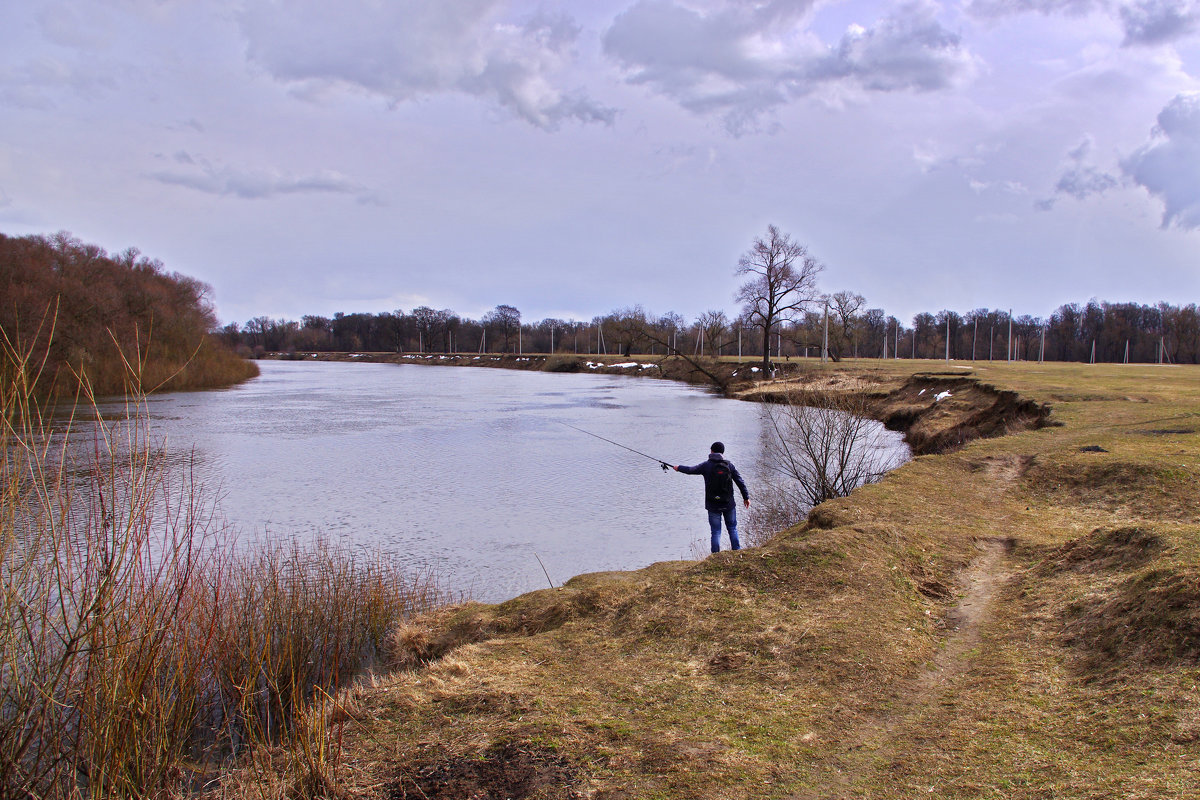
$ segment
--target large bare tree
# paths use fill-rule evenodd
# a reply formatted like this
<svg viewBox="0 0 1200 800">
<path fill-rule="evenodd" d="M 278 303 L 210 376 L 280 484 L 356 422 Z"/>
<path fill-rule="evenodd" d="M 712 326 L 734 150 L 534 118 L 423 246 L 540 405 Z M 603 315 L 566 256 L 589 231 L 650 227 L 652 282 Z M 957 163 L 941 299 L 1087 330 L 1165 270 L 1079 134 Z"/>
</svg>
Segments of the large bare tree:
<svg viewBox="0 0 1200 800">
<path fill-rule="evenodd" d="M 823 267 L 804 247 L 773 225 L 768 225 L 766 236 L 756 238 L 751 248 L 739 260 L 735 274 L 749 277 L 736 294 L 736 301 L 743 303 L 743 315 L 751 325 L 761 330 L 763 335 L 763 355 L 762 368 L 765 374 L 771 374 L 770 339 L 775 326 L 798 315 L 817 298 L 816 277 Z"/>
<path fill-rule="evenodd" d="M 836 360 L 849 355 L 851 349 L 855 343 L 856 335 L 857 313 L 865 304 L 865 296 L 849 291 L 841 291 L 831 294 L 828 298 L 829 310 L 840 330 L 838 337 L 838 345 L 836 355 Z"/>
<path fill-rule="evenodd" d="M 501 352 L 510 352 L 510 335 L 519 330 L 521 322 L 521 315 L 519 310 L 513 306 L 505 304 L 495 306 L 493 310 L 484 315 L 481 323 L 487 328 L 498 328 L 503 336 L 503 344 Z"/>
<path fill-rule="evenodd" d="M 697 327 L 702 333 L 700 349 L 702 356 L 705 346 L 709 347 L 709 352 L 714 356 L 719 357 L 722 344 L 721 339 L 729 326 L 729 322 L 724 312 L 720 310 L 709 310 L 699 315 L 697 319 Z"/>
</svg>

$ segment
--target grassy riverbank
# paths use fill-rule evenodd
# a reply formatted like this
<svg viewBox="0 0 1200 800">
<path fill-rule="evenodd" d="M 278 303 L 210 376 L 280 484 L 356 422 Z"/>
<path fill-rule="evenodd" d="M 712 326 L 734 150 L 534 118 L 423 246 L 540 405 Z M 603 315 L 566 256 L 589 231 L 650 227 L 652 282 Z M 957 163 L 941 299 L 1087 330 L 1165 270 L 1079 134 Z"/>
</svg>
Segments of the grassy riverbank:
<svg viewBox="0 0 1200 800">
<path fill-rule="evenodd" d="M 829 502 L 764 547 L 622 573 L 589 575 L 494 606 L 467 604 L 436 611 L 395 632 L 391 655 L 398 670 L 350 700 L 336 783 L 348 794 L 385 797 L 808 798 L 1192 797 L 1200 780 L 1200 513 L 1200 368 L 1188 367 L 872 362 L 807 367 L 801 381 L 829 392 L 849 382 L 870 384 L 880 416 L 911 426 L 932 451 L 848 498 Z M 776 388 L 750 382 L 733 391 L 763 393 Z"/>
</svg>

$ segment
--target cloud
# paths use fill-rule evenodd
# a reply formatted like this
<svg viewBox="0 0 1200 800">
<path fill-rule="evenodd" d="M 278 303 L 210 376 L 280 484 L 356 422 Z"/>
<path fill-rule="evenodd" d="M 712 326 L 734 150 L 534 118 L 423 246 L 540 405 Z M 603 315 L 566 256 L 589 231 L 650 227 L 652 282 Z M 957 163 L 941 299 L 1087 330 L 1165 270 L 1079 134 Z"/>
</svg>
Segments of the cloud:
<svg viewBox="0 0 1200 800">
<path fill-rule="evenodd" d="M 1140 0 L 1134 3 L 1121 7 L 1119 11 L 1125 34 L 1125 45 L 1154 45 L 1172 42 L 1194 33 L 1200 26 L 1200 4 L 1189 0 Z"/>
<path fill-rule="evenodd" d="M 1094 139 L 1086 134 L 1079 144 L 1067 153 L 1068 164 L 1057 180 L 1054 190 L 1056 196 L 1065 195 L 1081 201 L 1093 196 L 1099 196 L 1121 185 L 1120 178 L 1102 170 L 1093 163 Z M 1055 207 L 1057 196 L 1035 200 L 1034 207 L 1041 211 L 1050 211 Z"/>
<path fill-rule="evenodd" d="M 1082 16 L 1109 6 L 1106 0 L 972 0 L 967 7 L 968 12 L 978 17 L 995 18 L 1010 16 L 1026 13 L 1041 13 L 1047 15 L 1060 13 L 1070 16 Z"/>
<path fill-rule="evenodd" d="M 1084 200 L 1091 196 L 1100 195 L 1119 186 L 1120 182 L 1118 178 L 1101 170 L 1090 162 L 1095 140 L 1090 136 L 1085 136 L 1081 142 L 1068 153 L 1069 165 L 1060 176 L 1055 186 L 1055 194 L 1071 196 L 1078 200 Z M 1054 206 L 1053 199 L 1045 199 L 1035 204 L 1040 210 L 1048 210 Z"/>
<path fill-rule="evenodd" d="M 851 79 L 869 90 L 887 92 L 904 90 L 933 91 L 949 88 L 974 72 L 975 60 L 962 44 L 959 36 L 945 29 L 935 17 L 936 7 L 928 3 L 914 3 L 902 7 L 869 31 L 857 26 L 848 30 L 837 47 L 811 71 L 812 77 L 818 79 Z"/>
<path fill-rule="evenodd" d="M 1132 2 L 1118 3 L 1107 0 L 973 0 L 966 8 L 974 16 L 986 18 L 999 18 L 1028 13 L 1040 13 L 1047 16 L 1057 14 L 1075 17 L 1085 16 L 1094 12 L 1109 14 L 1118 20 L 1125 34 L 1123 45 L 1159 45 L 1179 40 L 1200 30 L 1200 3 L 1195 0 L 1136 0 Z"/>
<path fill-rule="evenodd" d="M 87 98 L 91 98 L 115 88 L 115 83 L 110 78 L 95 74 L 85 66 L 76 65 L 50 56 L 40 56 L 29 60 L 19 68 L 0 71 L 0 104 L 18 108 L 37 109 L 51 109 L 57 106 L 56 100 L 68 95 Z"/>
<path fill-rule="evenodd" d="M 616 112 L 589 99 L 584 92 L 563 90 L 556 80 L 571 65 L 579 28 L 566 16 L 541 13 L 519 23 L 501 20 L 499 0 L 441 0 L 431 3 L 424 0 L 346 0 L 336 4 L 318 0 L 254 0 L 238 18 L 247 43 L 247 56 L 276 79 L 319 90 L 337 86 L 356 88 L 399 103 L 443 93 L 459 93 L 491 101 L 539 128 L 552 130 L 565 121 L 612 123 Z"/>
<path fill-rule="evenodd" d="M 755 4 L 726 2 L 701 11 L 673 0 L 640 0 L 616 18 L 604 37 L 604 52 L 626 70 L 629 83 L 647 86 L 697 114 L 720 113 L 728 129 L 736 134 L 755 129 L 763 113 L 829 85 L 842 85 L 869 91 L 932 91 L 946 88 L 973 74 L 974 60 L 958 38 L 936 21 L 936 6 L 928 2 L 908 3 L 869 29 L 853 25 L 836 45 L 828 48 L 805 30 L 805 21 L 814 4 L 811 0 L 778 1 Z"/>
<path fill-rule="evenodd" d="M 182 151 L 175 154 L 172 159 L 178 167 L 151 173 L 149 177 L 164 184 L 179 186 L 210 194 L 248 199 L 259 199 L 288 194 L 327 193 L 350 195 L 365 203 L 377 203 L 378 199 L 365 187 L 336 171 L 323 170 L 307 175 L 294 175 L 273 169 L 237 167 L 213 164 L 206 159 Z"/>
<path fill-rule="evenodd" d="M 1175 97 L 1159 114 L 1150 140 L 1120 163 L 1124 173 L 1136 183 L 1164 201 L 1163 227 L 1175 226 L 1188 230 L 1200 229 L 1200 94 L 1182 94 Z"/>
</svg>

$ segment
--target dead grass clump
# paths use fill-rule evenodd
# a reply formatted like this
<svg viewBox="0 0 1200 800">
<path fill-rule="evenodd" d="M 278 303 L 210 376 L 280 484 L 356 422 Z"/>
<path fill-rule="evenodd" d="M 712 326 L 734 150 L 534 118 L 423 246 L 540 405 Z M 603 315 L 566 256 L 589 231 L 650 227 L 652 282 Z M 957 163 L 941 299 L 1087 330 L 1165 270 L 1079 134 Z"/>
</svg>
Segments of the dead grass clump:
<svg viewBox="0 0 1200 800">
<path fill-rule="evenodd" d="M 1062 504 L 1080 505 L 1114 513 L 1122 512 L 1150 518 L 1184 521 L 1197 521 L 1200 517 L 1195 500 L 1200 494 L 1200 480 L 1191 470 L 1105 457 L 1102 461 L 1057 463 L 1039 461 L 1030 468 L 1025 478 L 1033 492 L 1045 495 Z"/>
<path fill-rule="evenodd" d="M 382 649 L 384 663 L 394 669 L 414 669 L 427 663 L 435 657 L 434 643 L 426 627 L 406 621 L 395 625 L 385 638 Z"/>
<path fill-rule="evenodd" d="M 478 603 L 469 602 L 434 610 L 397 622 L 385 638 L 382 652 L 384 665 L 393 669 L 415 669 L 441 658 L 454 649 L 485 639 L 495 634 L 494 609 Z"/>
<path fill-rule="evenodd" d="M 1200 663 L 1200 569 L 1193 567 L 1161 567 L 1146 570 L 1107 589 L 1093 593 L 1068 607 L 1063 632 L 1069 643 L 1088 652 L 1094 665 L 1135 662 L 1158 665 L 1176 662 L 1191 664 Z"/>
<path fill-rule="evenodd" d="M 434 751 L 426 760 L 411 765 L 387 791 L 388 800 L 445 800 L 465 798 L 476 800 L 574 800 L 585 796 L 580 787 L 580 771 L 566 758 L 551 748 L 527 742 L 508 742 L 496 743 L 481 752 L 458 754 Z"/>
<path fill-rule="evenodd" d="M 1164 539 L 1150 528 L 1133 526 L 1112 529 L 1099 528 L 1058 548 L 1041 564 L 1042 572 L 1070 570 L 1086 572 L 1097 572 L 1134 569 L 1143 566 L 1165 549 Z"/>
<path fill-rule="evenodd" d="M 555 630 L 574 620 L 608 615 L 629 596 L 631 581 L 623 572 L 618 580 L 600 573 L 577 576 L 562 587 L 531 592 L 494 606 L 472 602 L 438 608 L 419 616 L 407 618 L 391 631 L 385 641 L 384 663 L 395 669 L 416 669 L 440 658 L 457 648 L 497 636 L 514 634 L 530 636 Z"/>
</svg>

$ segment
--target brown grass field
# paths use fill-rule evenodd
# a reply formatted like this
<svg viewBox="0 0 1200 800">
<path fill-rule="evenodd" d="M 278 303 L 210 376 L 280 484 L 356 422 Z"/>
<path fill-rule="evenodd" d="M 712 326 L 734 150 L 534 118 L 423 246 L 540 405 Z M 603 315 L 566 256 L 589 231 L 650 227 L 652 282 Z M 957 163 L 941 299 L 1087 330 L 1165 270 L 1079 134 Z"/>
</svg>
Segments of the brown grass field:
<svg viewBox="0 0 1200 800">
<path fill-rule="evenodd" d="M 865 385 L 875 398 L 877 417 L 907 426 L 920 455 L 878 483 L 817 507 L 806 523 L 783 532 L 764 546 L 688 562 L 664 562 L 636 572 L 589 575 L 494 606 L 462 603 L 414 620 L 392 636 L 392 672 L 346 698 L 332 784 L 347 796 L 402 798 L 1112 798 L 1197 798 L 1200 789 L 1200 367 L 916 361 L 806 363 L 788 379 L 825 393 Z M 781 389 L 769 383 L 741 383 L 731 393 L 758 397 Z"/>
</svg>

